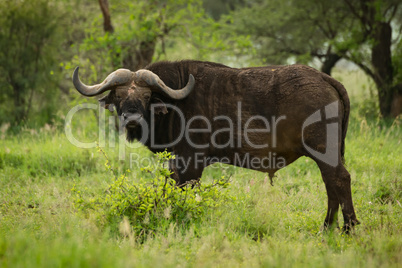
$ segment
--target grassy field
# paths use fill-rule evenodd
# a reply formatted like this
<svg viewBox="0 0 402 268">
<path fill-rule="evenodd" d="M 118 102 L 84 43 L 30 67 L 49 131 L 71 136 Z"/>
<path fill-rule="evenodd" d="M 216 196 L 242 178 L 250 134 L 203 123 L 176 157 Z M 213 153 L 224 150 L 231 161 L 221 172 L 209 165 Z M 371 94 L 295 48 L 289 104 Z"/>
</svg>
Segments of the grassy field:
<svg viewBox="0 0 402 268">
<path fill-rule="evenodd" d="M 350 92 L 352 103 L 352 112 L 346 144 L 346 163 L 352 178 L 352 190 L 357 217 L 363 223 L 354 230 L 352 235 L 345 235 L 338 230 L 323 232 L 322 227 L 326 211 L 327 199 L 324 185 L 316 164 L 306 157 L 278 172 L 272 187 L 265 174 L 240 168 L 209 168 L 204 172 L 202 181 L 207 182 L 226 174 L 233 174 L 227 193 L 237 199 L 210 210 L 202 218 L 185 227 L 175 222 L 141 241 L 133 235 L 120 235 L 128 223 L 121 225 L 120 232 L 107 224 L 100 224 L 97 213 L 81 212 L 75 208 L 71 190 L 74 185 L 94 195 L 102 195 L 111 180 L 110 173 L 105 171 L 103 156 L 95 149 L 79 149 L 68 142 L 61 128 L 46 127 L 35 130 L 26 129 L 17 135 L 11 135 L 2 130 L 0 136 L 0 267 L 164 267 L 234 267 L 238 266 L 255 267 L 402 267 L 402 144 L 401 121 L 384 122 L 373 116 L 373 102 L 369 97 L 369 83 L 355 74 L 338 73 L 334 76 L 340 78 Z M 123 170 L 129 167 L 128 162 L 118 162 L 116 149 L 106 148 L 106 152 L 112 160 L 112 164 Z M 89 139 L 95 137 L 88 129 L 94 128 L 83 121 L 78 132 Z M 138 169 L 133 169 L 128 178 L 135 181 L 150 176 Z M 150 152 L 143 148 L 129 150 L 149 158 Z"/>
</svg>

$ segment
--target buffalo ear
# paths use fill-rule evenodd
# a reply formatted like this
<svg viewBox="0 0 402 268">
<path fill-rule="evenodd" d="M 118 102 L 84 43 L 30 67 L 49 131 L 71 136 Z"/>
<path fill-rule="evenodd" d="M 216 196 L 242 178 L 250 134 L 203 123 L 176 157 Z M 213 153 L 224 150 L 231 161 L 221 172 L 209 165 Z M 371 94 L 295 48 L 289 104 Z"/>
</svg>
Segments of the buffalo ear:
<svg viewBox="0 0 402 268">
<path fill-rule="evenodd" d="M 103 97 L 98 100 L 98 102 L 101 104 L 99 105 L 105 109 L 109 109 L 110 112 L 113 112 L 114 110 L 114 105 L 110 102 L 109 97 L 109 95 L 107 95 Z"/>
<path fill-rule="evenodd" d="M 158 98 L 155 97 L 151 99 L 151 106 L 150 104 L 149 108 L 151 111 L 153 110 L 155 114 L 167 114 L 168 112 L 167 108 L 164 102 Z"/>
</svg>

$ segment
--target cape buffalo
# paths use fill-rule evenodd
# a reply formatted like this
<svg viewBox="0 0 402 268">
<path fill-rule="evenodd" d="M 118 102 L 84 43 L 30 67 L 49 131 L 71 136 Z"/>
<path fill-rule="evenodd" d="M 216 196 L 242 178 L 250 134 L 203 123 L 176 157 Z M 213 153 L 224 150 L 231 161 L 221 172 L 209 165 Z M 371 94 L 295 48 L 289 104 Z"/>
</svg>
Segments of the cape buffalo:
<svg viewBox="0 0 402 268">
<path fill-rule="evenodd" d="M 336 216 L 340 205 L 343 213 L 345 230 L 358 223 L 353 207 L 350 182 L 350 175 L 343 164 L 343 160 L 350 107 L 349 98 L 343 85 L 331 77 L 310 67 L 302 65 L 257 67 L 253 68 L 233 68 L 216 63 L 187 60 L 176 62 L 157 62 L 135 72 L 125 69 L 119 69 L 112 73 L 100 84 L 88 86 L 80 81 L 77 67 L 73 75 L 74 86 L 83 96 L 95 96 L 110 90 L 107 95 L 99 100 L 107 108 L 115 107 L 126 130 L 127 140 L 132 141 L 136 138 L 154 152 L 168 150 L 176 155 L 176 160 L 168 163 L 178 184 L 200 178 L 205 167 L 215 162 L 222 162 L 268 173 L 271 179 L 275 172 L 302 156 L 308 156 L 316 162 L 321 172 L 328 196 L 328 209 L 324 224 L 325 227 L 337 225 Z"/>
</svg>

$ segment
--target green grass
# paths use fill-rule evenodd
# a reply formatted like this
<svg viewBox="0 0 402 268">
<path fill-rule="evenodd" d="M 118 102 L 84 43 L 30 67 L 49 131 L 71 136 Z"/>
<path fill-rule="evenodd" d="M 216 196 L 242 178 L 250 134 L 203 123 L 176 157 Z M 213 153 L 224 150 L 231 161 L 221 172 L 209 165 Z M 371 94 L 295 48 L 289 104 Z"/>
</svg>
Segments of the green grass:
<svg viewBox="0 0 402 268">
<path fill-rule="evenodd" d="M 94 194 L 101 195 L 111 179 L 104 166 L 105 160 L 96 149 L 79 149 L 70 144 L 62 131 L 54 129 L 26 130 L 12 137 L 3 133 L 0 146 L 0 267 L 134 267 L 187 267 L 191 266 L 216 267 L 256 266 L 279 267 L 400 267 L 402 259 L 402 168 L 401 121 L 385 122 L 378 119 L 362 104 L 367 105 L 364 93 L 358 91 L 360 80 L 343 81 L 351 83 L 351 96 L 358 96 L 352 102 L 352 112 L 346 146 L 346 162 L 352 177 L 352 190 L 357 217 L 362 222 L 351 235 L 344 235 L 339 231 L 323 232 L 322 227 L 326 211 L 326 192 L 318 169 L 314 162 L 305 157 L 278 172 L 272 187 L 265 174 L 249 170 L 231 167 L 224 169 L 211 167 L 204 172 L 202 180 L 208 181 L 225 174 L 233 174 L 229 192 L 238 199 L 208 212 L 204 219 L 184 228 L 176 223 L 142 241 L 132 235 L 124 236 L 107 226 L 99 224 L 97 215 L 93 213 L 82 213 L 74 207 L 71 189 L 74 184 Z M 119 162 L 116 149 L 105 148 L 114 165 L 122 170 L 128 167 L 128 162 Z M 149 178 L 149 174 L 136 169 L 129 174 L 131 179 Z M 129 149 L 146 157 L 150 156 L 150 152 L 143 148 Z M 83 124 L 82 131 L 89 127 Z"/>
</svg>

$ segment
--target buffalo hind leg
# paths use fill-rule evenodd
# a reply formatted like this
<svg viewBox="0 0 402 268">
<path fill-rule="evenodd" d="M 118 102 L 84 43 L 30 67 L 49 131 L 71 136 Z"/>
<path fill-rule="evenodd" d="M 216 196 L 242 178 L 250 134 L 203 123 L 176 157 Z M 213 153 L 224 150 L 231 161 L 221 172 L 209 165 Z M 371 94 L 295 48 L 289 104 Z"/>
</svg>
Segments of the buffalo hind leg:
<svg viewBox="0 0 402 268">
<path fill-rule="evenodd" d="M 328 205 L 327 214 L 324 223 L 324 229 L 333 228 L 339 228 L 338 219 L 338 215 L 339 203 L 340 205 L 335 189 L 332 189 L 330 185 L 326 183 L 324 178 L 324 182 L 326 187 L 328 199 Z"/>
<path fill-rule="evenodd" d="M 359 224 L 359 222 L 356 217 L 353 205 L 350 181 L 351 181 L 349 173 L 341 162 L 336 168 L 326 164 L 319 161 L 317 161 L 326 187 L 328 198 L 328 209 L 326 218 L 324 224 L 325 228 L 331 227 L 337 224 L 337 220 L 336 219 L 339 206 L 340 205 L 342 210 L 344 221 L 343 229 L 347 234 L 353 226 Z"/>
</svg>

